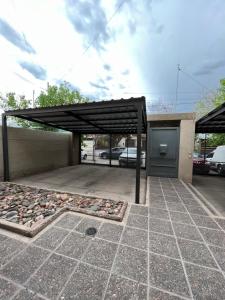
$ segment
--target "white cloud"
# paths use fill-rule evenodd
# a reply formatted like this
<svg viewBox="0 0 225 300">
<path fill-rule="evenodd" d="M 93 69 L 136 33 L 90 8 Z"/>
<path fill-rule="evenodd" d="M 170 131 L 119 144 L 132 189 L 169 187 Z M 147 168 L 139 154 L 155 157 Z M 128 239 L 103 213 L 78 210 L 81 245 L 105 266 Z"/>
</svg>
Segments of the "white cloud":
<svg viewBox="0 0 225 300">
<path fill-rule="evenodd" d="M 80 89 L 81 93 L 92 95 L 98 98 L 116 98 L 145 95 L 149 101 L 157 103 L 162 99 L 166 102 L 173 102 L 176 84 L 176 66 L 179 62 L 188 72 L 192 73 L 202 66 L 204 70 L 209 71 L 203 77 L 199 75 L 198 79 L 211 88 L 216 88 L 220 78 L 225 77 L 224 66 L 218 66 L 224 57 L 225 45 L 224 34 L 225 4 L 223 0 L 207 2 L 200 0 L 195 3 L 174 0 L 172 4 L 170 0 L 156 1 L 141 0 L 137 1 L 125 1 L 121 8 L 114 17 L 110 19 L 121 0 L 98 0 L 94 11 L 90 11 L 91 1 L 79 1 L 79 20 L 74 20 L 76 5 L 76 0 L 71 11 L 66 10 L 66 2 L 62 0 L 14 1 L 2 0 L 0 4 L 0 19 L 5 20 L 15 34 L 13 41 L 0 32 L 0 45 L 1 53 L 0 60 L 1 70 L 0 93 L 14 91 L 19 94 L 25 94 L 28 98 L 32 98 L 32 91 L 35 90 L 36 95 L 47 86 L 47 82 L 53 84 L 66 80 Z M 182 75 L 180 79 L 179 91 L 194 92 L 200 96 L 201 90 L 196 84 Z M 20 67 L 19 62 L 28 62 L 32 65 L 41 66 L 46 72 L 46 78 L 33 75 Z M 179 102 L 194 101 L 186 94 L 179 94 Z M 87 50 L 86 46 L 90 45 L 93 35 L 99 35 L 99 40 Z M 212 63 L 205 67 L 205 62 L 209 62 L 212 57 L 216 58 Z M 191 110 L 191 105 L 181 107 L 186 110 Z M 105 16 L 99 22 L 98 16 Z M 93 86 L 90 82 L 101 87 Z M 209 65 L 213 68 L 208 69 Z"/>
</svg>

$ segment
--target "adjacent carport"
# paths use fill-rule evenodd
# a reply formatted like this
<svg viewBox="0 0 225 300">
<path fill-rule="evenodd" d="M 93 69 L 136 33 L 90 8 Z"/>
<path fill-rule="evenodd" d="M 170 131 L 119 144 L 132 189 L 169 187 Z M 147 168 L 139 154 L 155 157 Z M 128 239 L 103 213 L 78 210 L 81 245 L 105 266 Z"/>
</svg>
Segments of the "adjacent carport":
<svg viewBox="0 0 225 300">
<path fill-rule="evenodd" d="M 193 184 L 202 195 L 207 202 L 214 207 L 214 214 L 225 217 L 225 197 L 224 178 L 218 176 L 218 174 L 214 172 L 214 174 L 204 176 L 200 175 L 195 175 L 193 178 Z M 206 134 L 217 133 L 225 133 L 225 102 L 201 118 L 196 122 L 196 133 L 202 133 Z M 205 140 L 205 145 L 204 149 L 206 149 L 206 137 Z M 204 156 L 206 157 L 206 151 Z"/>
<path fill-rule="evenodd" d="M 199 119 L 196 123 L 196 133 L 225 133 L 225 103 L 222 104 L 215 109 L 210 112 L 206 115 Z"/>
<path fill-rule="evenodd" d="M 140 179 L 141 157 L 141 134 L 146 132 L 146 112 L 145 97 L 138 98 L 134 98 L 115 100 L 77 104 L 41 108 L 7 111 L 2 115 L 2 135 L 3 151 L 4 173 L 4 181 L 10 181 L 10 174 L 8 148 L 7 123 L 7 116 L 16 117 L 56 128 L 62 130 L 70 131 L 75 135 L 79 134 L 79 158 L 80 160 L 81 142 L 81 134 L 109 134 L 111 142 L 111 134 L 137 134 L 137 148 L 136 171 L 136 185 L 135 202 L 139 204 L 140 190 Z"/>
</svg>

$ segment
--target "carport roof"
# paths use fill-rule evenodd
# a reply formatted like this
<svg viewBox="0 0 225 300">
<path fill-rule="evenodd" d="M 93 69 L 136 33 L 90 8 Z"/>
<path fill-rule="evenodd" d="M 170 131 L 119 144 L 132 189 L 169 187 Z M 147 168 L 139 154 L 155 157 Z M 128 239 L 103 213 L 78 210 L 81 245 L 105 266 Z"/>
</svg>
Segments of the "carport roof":
<svg viewBox="0 0 225 300">
<path fill-rule="evenodd" d="M 210 112 L 206 115 L 199 119 L 196 123 L 196 133 L 225 133 L 225 103 L 222 104 L 215 109 Z"/>
<path fill-rule="evenodd" d="M 106 134 L 111 133 L 128 133 L 133 134 L 137 133 L 138 125 L 138 119 L 141 118 L 141 131 L 146 133 L 146 110 L 145 97 L 139 97 L 141 98 L 136 98 L 113 100 L 108 101 L 90 102 L 85 103 L 68 105 L 39 108 L 6 111 L 4 115 L 9 116 L 17 117 L 49 126 L 56 128 L 73 132 L 87 134 L 102 133 Z"/>
</svg>

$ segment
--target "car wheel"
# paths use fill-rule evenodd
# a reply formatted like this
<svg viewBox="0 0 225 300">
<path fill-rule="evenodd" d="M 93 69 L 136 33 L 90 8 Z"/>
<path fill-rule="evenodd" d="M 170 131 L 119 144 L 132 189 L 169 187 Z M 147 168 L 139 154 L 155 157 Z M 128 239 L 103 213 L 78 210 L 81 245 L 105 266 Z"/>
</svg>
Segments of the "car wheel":
<svg viewBox="0 0 225 300">
<path fill-rule="evenodd" d="M 220 176 L 222 171 L 222 166 L 220 165 L 218 165 L 217 168 L 217 172 Z"/>
<path fill-rule="evenodd" d="M 225 174 L 225 170 L 224 172 L 223 167 L 222 165 L 218 165 L 217 168 L 217 173 L 222 176 L 223 175 Z"/>
<path fill-rule="evenodd" d="M 107 159 L 107 155 L 105 154 L 103 154 L 102 157 L 103 159 Z"/>
<path fill-rule="evenodd" d="M 84 154 L 83 159 L 86 160 L 87 158 L 87 154 Z"/>
</svg>

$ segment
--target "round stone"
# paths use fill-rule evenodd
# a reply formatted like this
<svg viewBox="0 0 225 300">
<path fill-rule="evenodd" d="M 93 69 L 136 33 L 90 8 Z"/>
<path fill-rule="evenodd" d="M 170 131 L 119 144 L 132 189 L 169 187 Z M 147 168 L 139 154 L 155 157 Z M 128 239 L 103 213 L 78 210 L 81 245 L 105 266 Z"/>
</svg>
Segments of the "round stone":
<svg viewBox="0 0 225 300">
<path fill-rule="evenodd" d="M 11 218 L 16 215 L 17 215 L 17 211 L 9 211 L 6 215 L 7 220 L 8 219 Z"/>
</svg>

